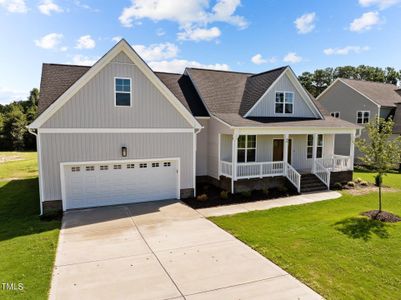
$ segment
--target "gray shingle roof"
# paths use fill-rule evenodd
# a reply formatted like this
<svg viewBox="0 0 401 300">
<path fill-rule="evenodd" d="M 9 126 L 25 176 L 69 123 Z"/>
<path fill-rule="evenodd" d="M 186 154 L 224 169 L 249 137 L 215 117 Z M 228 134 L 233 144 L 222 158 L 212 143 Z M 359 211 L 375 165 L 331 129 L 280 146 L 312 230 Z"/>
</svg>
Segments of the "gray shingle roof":
<svg viewBox="0 0 401 300">
<path fill-rule="evenodd" d="M 377 82 L 373 82 L 360 80 L 344 79 L 339 79 L 355 89 L 369 98 L 376 103 L 382 106 L 395 107 L 397 102 L 401 102 L 401 96 L 395 91 L 399 88 L 396 85 Z"/>
<path fill-rule="evenodd" d="M 83 75 L 90 69 L 90 67 L 84 66 L 69 65 L 55 64 L 48 64 L 44 63 L 42 66 L 42 72 L 40 88 L 40 99 L 38 105 L 38 113 L 41 114 L 45 110 L 55 101 L 70 87 Z"/>
<path fill-rule="evenodd" d="M 196 117 L 209 116 L 209 115 L 204 105 L 197 92 L 190 79 L 188 75 L 170 73 L 158 72 L 154 72 L 159 78 L 170 90 L 190 112 Z"/>
</svg>

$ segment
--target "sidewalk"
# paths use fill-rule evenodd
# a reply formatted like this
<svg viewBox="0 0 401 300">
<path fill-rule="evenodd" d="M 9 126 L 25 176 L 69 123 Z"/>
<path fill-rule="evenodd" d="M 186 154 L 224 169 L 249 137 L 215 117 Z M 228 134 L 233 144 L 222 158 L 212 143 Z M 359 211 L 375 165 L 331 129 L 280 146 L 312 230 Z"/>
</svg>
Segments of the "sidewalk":
<svg viewBox="0 0 401 300">
<path fill-rule="evenodd" d="M 281 207 L 285 206 L 302 204 L 334 199 L 341 197 L 340 193 L 333 191 L 324 191 L 326 192 L 313 193 L 305 194 L 277 199 L 252 202 L 237 204 L 222 206 L 208 208 L 196 209 L 200 214 L 205 217 L 221 216 L 247 212 L 258 210 L 265 210 L 277 207 Z"/>
</svg>

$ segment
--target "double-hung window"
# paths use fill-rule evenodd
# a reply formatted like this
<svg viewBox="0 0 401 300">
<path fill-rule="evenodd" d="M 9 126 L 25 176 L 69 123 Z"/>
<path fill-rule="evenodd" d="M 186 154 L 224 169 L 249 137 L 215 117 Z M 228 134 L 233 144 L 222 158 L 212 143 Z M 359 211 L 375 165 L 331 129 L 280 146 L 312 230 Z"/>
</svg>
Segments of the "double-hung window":
<svg viewBox="0 0 401 300">
<path fill-rule="evenodd" d="M 369 123 L 370 115 L 370 111 L 358 111 L 357 114 L 357 122 L 358 124 L 362 124 Z"/>
<path fill-rule="evenodd" d="M 132 102 L 131 95 L 131 78 L 115 78 L 115 106 L 127 107 L 131 106 L 131 100 Z"/>
<path fill-rule="evenodd" d="M 323 136 L 322 134 L 318 134 L 317 137 L 317 141 L 316 158 L 322 158 L 323 156 Z M 307 138 L 307 158 L 309 159 L 313 158 L 313 141 L 314 135 L 308 135 Z"/>
<path fill-rule="evenodd" d="M 275 113 L 278 114 L 292 114 L 294 110 L 293 111 L 294 101 L 294 93 L 290 92 L 276 92 L 275 105 Z"/>
<path fill-rule="evenodd" d="M 238 137 L 238 144 L 237 161 L 241 163 L 242 162 L 255 162 L 256 160 L 256 135 L 242 135 Z"/>
<path fill-rule="evenodd" d="M 331 112 L 330 115 L 335 118 L 340 118 L 340 112 L 336 111 L 338 112 Z"/>
</svg>

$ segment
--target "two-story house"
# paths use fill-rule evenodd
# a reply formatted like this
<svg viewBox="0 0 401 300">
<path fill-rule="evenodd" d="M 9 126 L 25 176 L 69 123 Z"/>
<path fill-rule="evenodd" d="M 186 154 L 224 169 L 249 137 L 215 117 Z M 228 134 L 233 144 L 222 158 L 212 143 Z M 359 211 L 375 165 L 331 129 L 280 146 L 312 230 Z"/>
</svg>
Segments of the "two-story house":
<svg viewBox="0 0 401 300">
<path fill-rule="evenodd" d="M 40 114 L 28 129 L 37 136 L 41 209 L 60 206 L 63 210 L 116 204 L 189 197 L 196 195 L 196 182 L 201 180 L 210 182 L 233 192 L 289 184 L 299 192 L 330 187 L 335 181 L 352 179 L 353 155 L 339 156 L 334 150 L 335 135 L 342 134 L 350 135 L 349 153 L 353 153 L 353 141 L 358 126 L 324 113 L 304 89 L 290 67 L 284 67 L 257 74 L 187 68 L 183 74 L 153 72 L 124 39 L 123 39 L 91 67 L 51 64 L 43 64 L 41 84 Z"/>
<path fill-rule="evenodd" d="M 397 104 L 401 102 L 401 90 L 397 85 L 359 80 L 345 79 L 339 78 L 334 81 L 327 89 L 318 96 L 317 100 L 333 117 L 342 119 L 357 125 L 363 126 L 373 118 L 380 117 L 386 119 L 393 119 L 396 112 L 401 115 L 400 109 L 397 109 Z M 335 153 L 343 155 L 350 155 L 349 149 L 349 144 L 350 140 L 348 135 L 340 135 L 336 137 L 335 146 Z M 399 117 L 394 128 L 394 134 L 401 134 L 401 118 Z M 362 154 L 357 148 L 354 155 L 357 160 Z M 366 139 L 367 133 L 363 129 L 361 137 Z"/>
</svg>

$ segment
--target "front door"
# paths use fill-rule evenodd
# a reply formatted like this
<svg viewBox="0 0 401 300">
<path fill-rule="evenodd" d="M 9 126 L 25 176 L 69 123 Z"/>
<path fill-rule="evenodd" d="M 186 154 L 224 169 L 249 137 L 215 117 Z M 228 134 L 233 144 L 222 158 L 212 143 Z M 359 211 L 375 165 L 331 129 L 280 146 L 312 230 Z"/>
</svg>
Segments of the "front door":
<svg viewBox="0 0 401 300">
<path fill-rule="evenodd" d="M 273 142 L 273 161 L 283 161 L 284 157 L 284 139 L 274 139 Z M 292 146 L 292 141 L 293 140 L 289 139 L 288 148 L 288 163 L 292 164 L 291 163 L 291 156 L 292 150 L 291 152 Z"/>
</svg>

